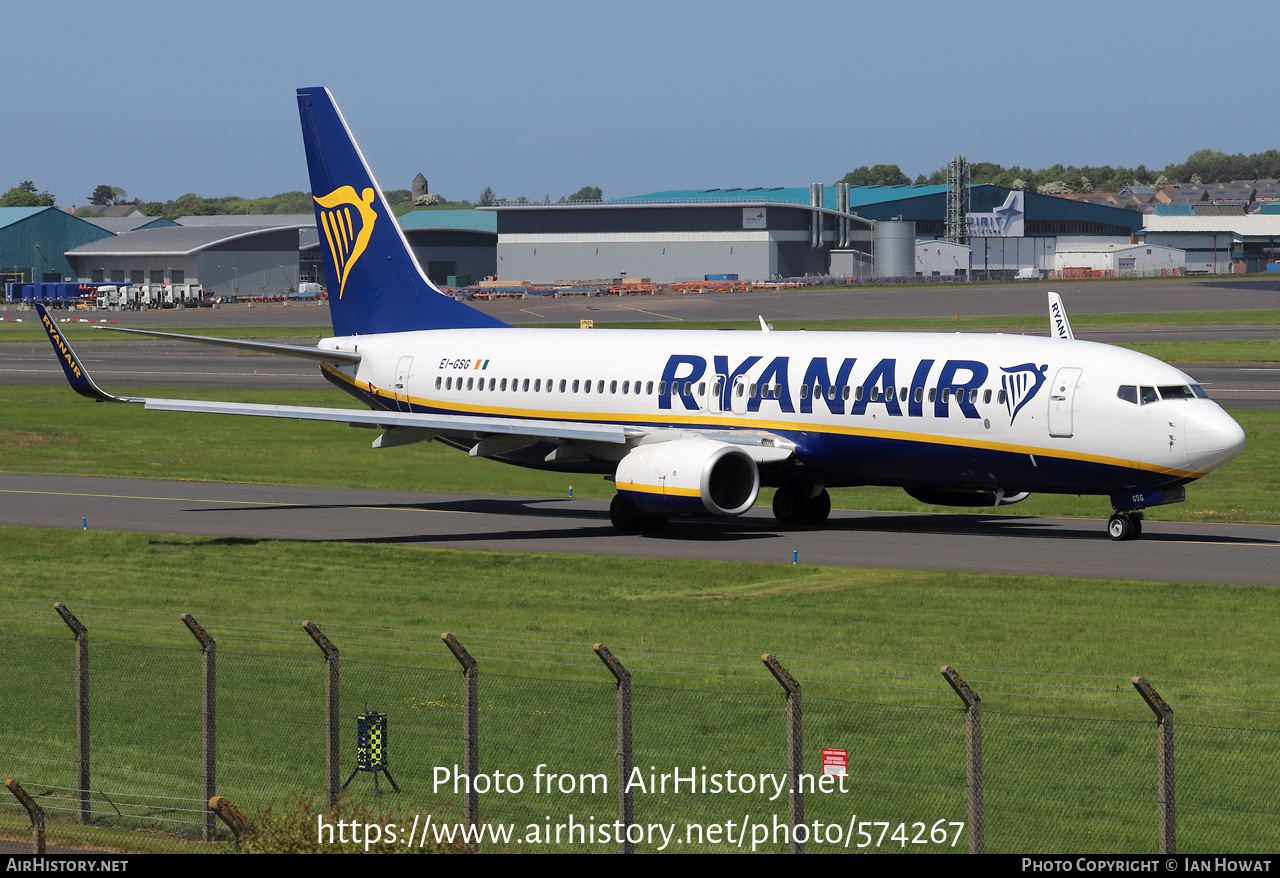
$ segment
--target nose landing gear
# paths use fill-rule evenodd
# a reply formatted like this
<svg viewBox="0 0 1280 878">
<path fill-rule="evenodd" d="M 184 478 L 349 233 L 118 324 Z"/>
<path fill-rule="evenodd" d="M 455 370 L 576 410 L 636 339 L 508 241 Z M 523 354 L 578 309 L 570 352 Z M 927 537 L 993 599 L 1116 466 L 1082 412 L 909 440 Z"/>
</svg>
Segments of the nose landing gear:
<svg viewBox="0 0 1280 878">
<path fill-rule="evenodd" d="M 1143 512 L 1129 511 L 1127 512 L 1118 512 L 1112 515 L 1108 523 L 1108 534 L 1113 541 L 1124 541 L 1136 539 L 1141 535 L 1142 529 Z"/>
</svg>

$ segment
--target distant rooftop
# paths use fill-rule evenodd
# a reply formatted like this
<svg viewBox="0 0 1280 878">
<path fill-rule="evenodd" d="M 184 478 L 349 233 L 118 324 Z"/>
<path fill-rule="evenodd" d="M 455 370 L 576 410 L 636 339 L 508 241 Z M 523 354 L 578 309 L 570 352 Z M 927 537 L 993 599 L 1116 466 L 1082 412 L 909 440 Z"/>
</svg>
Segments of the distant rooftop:
<svg viewBox="0 0 1280 878">
<path fill-rule="evenodd" d="M 269 233 L 281 231 L 282 227 L 258 227 L 242 226 L 196 226 L 192 227 L 176 226 L 135 231 L 82 246 L 68 252 L 76 255 L 121 256 L 144 254 L 160 254 L 176 256 L 188 256 L 215 245 Z"/>
<path fill-rule="evenodd" d="M 607 203 L 686 203 L 763 202 L 809 206 L 809 191 L 807 187 L 755 187 L 751 188 L 726 188 L 670 190 L 611 200 Z M 850 209 L 856 211 L 859 206 L 877 204 L 909 198 L 945 193 L 949 188 L 946 184 L 932 185 L 907 185 L 850 187 Z M 832 210 L 836 208 L 836 189 L 834 185 L 823 185 L 823 207 Z"/>
<path fill-rule="evenodd" d="M 234 215 L 190 216 L 179 217 L 176 221 L 179 226 L 229 226 L 262 228 L 275 227 L 288 227 L 299 228 L 315 226 L 316 221 L 313 214 L 238 214 Z"/>
<path fill-rule="evenodd" d="M 492 211 L 457 209 L 444 209 L 440 210 L 416 210 L 405 213 L 398 219 L 402 229 L 441 229 L 490 232 L 497 235 L 497 214 Z"/>
</svg>

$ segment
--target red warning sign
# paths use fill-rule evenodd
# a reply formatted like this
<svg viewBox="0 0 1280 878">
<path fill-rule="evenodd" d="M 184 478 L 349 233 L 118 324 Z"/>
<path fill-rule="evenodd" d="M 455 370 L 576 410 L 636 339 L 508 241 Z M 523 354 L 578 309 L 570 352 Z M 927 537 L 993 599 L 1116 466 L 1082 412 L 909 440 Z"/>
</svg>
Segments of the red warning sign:
<svg viewBox="0 0 1280 878">
<path fill-rule="evenodd" d="M 823 775 L 832 776 L 847 776 L 847 750 L 839 749 L 823 749 Z"/>
</svg>

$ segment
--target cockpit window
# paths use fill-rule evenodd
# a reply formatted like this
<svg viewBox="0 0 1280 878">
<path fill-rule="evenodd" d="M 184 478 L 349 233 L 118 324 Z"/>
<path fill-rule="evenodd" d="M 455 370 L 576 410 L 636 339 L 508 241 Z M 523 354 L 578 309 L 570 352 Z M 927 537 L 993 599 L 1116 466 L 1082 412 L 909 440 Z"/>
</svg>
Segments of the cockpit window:
<svg viewBox="0 0 1280 878">
<path fill-rule="evenodd" d="M 1190 387 L 1185 385 L 1174 385 L 1172 386 L 1159 386 L 1159 391 L 1161 398 L 1165 400 L 1176 399 L 1190 399 L 1195 398 Z"/>
<path fill-rule="evenodd" d="M 1209 398 L 1207 394 L 1200 385 L 1192 384 L 1191 388 L 1196 398 L 1205 399 Z"/>
<path fill-rule="evenodd" d="M 1122 385 L 1118 390 L 1117 397 L 1132 404 L 1138 404 L 1137 387 L 1133 385 Z"/>
<path fill-rule="evenodd" d="M 1155 388 L 1148 386 L 1140 386 L 1140 404 L 1144 405 L 1158 401 L 1159 397 Z"/>
</svg>

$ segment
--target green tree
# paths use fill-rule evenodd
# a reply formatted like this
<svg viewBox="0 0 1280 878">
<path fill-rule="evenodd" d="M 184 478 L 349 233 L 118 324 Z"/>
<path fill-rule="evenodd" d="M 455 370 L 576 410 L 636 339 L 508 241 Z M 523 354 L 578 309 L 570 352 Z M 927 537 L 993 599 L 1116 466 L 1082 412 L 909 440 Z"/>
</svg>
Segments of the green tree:
<svg viewBox="0 0 1280 878">
<path fill-rule="evenodd" d="M 602 189 L 598 187 L 584 186 L 576 192 L 568 196 L 566 200 L 570 202 L 601 202 L 603 199 Z"/>
<path fill-rule="evenodd" d="M 46 207 L 57 206 L 54 196 L 48 192 L 38 193 L 35 184 L 31 181 L 27 180 L 7 191 L 0 198 L 0 207 Z"/>
<path fill-rule="evenodd" d="M 481 206 L 491 206 L 495 204 L 497 200 L 494 190 L 490 187 L 486 187 L 479 196 L 478 205 Z"/>
<path fill-rule="evenodd" d="M 96 187 L 89 199 L 90 205 L 105 206 L 115 205 L 124 203 L 127 194 L 124 189 L 103 184 Z"/>
<path fill-rule="evenodd" d="M 846 174 L 838 183 L 847 183 L 853 186 L 906 185 L 911 183 L 911 179 L 906 176 L 897 164 L 878 164 L 874 166 L 862 166 Z"/>
</svg>

